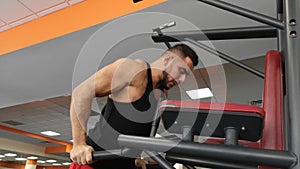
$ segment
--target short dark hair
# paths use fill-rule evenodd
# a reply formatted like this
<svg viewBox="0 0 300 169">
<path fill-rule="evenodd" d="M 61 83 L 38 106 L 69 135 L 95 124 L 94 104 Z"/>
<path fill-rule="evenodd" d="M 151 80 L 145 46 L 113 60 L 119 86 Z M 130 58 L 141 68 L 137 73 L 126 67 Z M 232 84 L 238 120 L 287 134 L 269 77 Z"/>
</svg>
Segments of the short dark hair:
<svg viewBox="0 0 300 169">
<path fill-rule="evenodd" d="M 183 57 L 188 57 L 192 60 L 193 64 L 193 66 L 196 66 L 198 64 L 199 60 L 198 61 L 198 56 L 194 50 L 190 47 L 188 45 L 182 44 L 177 44 L 167 50 L 168 51 L 170 51 L 171 52 L 176 50 L 180 52 L 185 56 Z"/>
</svg>

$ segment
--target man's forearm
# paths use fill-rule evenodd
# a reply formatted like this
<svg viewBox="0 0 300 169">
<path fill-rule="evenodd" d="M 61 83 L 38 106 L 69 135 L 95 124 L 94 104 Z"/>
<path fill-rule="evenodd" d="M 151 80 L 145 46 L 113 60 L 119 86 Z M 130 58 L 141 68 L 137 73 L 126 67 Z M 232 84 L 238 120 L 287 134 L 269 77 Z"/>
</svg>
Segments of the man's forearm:
<svg viewBox="0 0 300 169">
<path fill-rule="evenodd" d="M 70 115 L 71 119 L 72 130 L 73 144 L 75 145 L 84 144 L 86 141 L 86 134 L 85 130 L 82 126 L 82 123 L 81 125 L 79 118 L 78 120 L 78 116 L 74 109 L 74 103 L 71 103 Z"/>
<path fill-rule="evenodd" d="M 70 111 L 71 120 L 72 128 L 72 133 L 74 144 L 80 144 L 85 143 L 86 135 L 86 128 L 88 119 L 90 115 L 91 109 L 92 100 L 94 96 L 94 91 L 92 87 L 85 84 L 82 84 L 73 91 L 72 96 Z"/>
</svg>

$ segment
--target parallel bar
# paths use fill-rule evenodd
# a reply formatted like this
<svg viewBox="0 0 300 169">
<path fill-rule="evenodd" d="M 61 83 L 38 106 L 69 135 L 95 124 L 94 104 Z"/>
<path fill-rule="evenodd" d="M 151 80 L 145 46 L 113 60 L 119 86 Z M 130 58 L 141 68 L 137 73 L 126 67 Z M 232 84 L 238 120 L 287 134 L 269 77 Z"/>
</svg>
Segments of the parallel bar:
<svg viewBox="0 0 300 169">
<path fill-rule="evenodd" d="M 245 164 L 239 164 L 235 162 L 229 163 L 231 162 L 219 162 L 213 159 L 210 160 L 206 159 L 196 158 L 191 156 L 187 156 L 172 154 L 168 154 L 167 152 L 166 159 L 169 161 L 174 163 L 178 163 L 187 164 L 195 166 L 213 168 L 232 169 L 257 169 L 257 166 L 253 166 Z"/>
<path fill-rule="evenodd" d="M 288 130 L 290 133 L 288 148 L 291 151 L 296 154 L 297 157 L 300 158 L 300 122 L 299 124 L 300 118 L 300 74 L 299 76 L 300 70 L 300 0 L 284 0 L 284 11 L 286 27 L 285 33 L 286 43 L 287 48 L 283 51 L 286 54 L 285 59 L 286 80 L 287 98 L 287 112 L 289 116 L 288 121 L 289 128 Z M 300 164 L 299 162 L 294 168 L 300 169 Z"/>
<path fill-rule="evenodd" d="M 116 149 L 110 150 L 104 151 L 106 150 L 100 151 L 96 151 L 92 152 L 92 156 L 93 160 L 104 160 L 119 159 L 127 157 L 136 157 L 140 156 L 141 152 L 142 151 L 128 148 L 123 148 L 121 149 Z"/>
<path fill-rule="evenodd" d="M 217 50 L 215 50 L 208 46 L 202 43 L 201 43 L 189 38 L 185 38 L 185 40 L 201 48 L 206 51 L 223 59 L 247 71 L 252 73 L 257 76 L 261 78 L 264 78 L 264 74 L 261 72 L 249 66 L 244 64 L 229 56 Z"/>
<path fill-rule="evenodd" d="M 239 39 L 270 38 L 275 38 L 277 37 L 277 33 L 276 28 L 274 28 L 267 26 L 259 26 L 255 27 L 231 28 L 214 29 L 202 30 L 181 31 L 173 32 L 166 32 L 162 35 L 153 34 L 152 37 L 153 41 L 157 43 L 160 42 L 179 42 L 183 40 L 185 38 L 191 38 L 197 40 L 195 41 L 208 40 L 222 40 Z"/>
<path fill-rule="evenodd" d="M 93 160 L 103 160 L 112 159 L 116 159 L 125 158 L 123 157 L 122 156 L 122 151 L 121 149 L 118 149 L 114 150 L 110 150 L 109 152 L 107 151 L 100 151 L 92 152 L 92 156 Z"/>
<path fill-rule="evenodd" d="M 162 139 L 145 137 L 122 135 L 120 135 L 118 139 L 120 145 L 123 146 L 140 149 L 146 149 L 154 151 L 166 151 L 169 153 L 205 158 L 216 159 L 214 160 L 242 163 L 249 163 L 253 165 L 264 165 L 276 167 L 288 168 L 296 163 L 297 159 L 292 153 L 286 151 L 282 151 L 259 149 L 251 148 L 247 147 L 233 146 L 222 145 L 206 144 L 201 144 L 193 142 L 180 142 L 173 140 Z"/>
<path fill-rule="evenodd" d="M 198 0 L 200 1 L 211 5 L 225 10 L 229 11 L 233 13 L 239 14 L 239 15 L 247 17 L 256 21 L 261 22 L 266 24 L 283 30 L 285 28 L 284 23 L 278 20 L 268 16 L 243 8 L 240 7 L 235 5 L 218 0 Z"/>
</svg>

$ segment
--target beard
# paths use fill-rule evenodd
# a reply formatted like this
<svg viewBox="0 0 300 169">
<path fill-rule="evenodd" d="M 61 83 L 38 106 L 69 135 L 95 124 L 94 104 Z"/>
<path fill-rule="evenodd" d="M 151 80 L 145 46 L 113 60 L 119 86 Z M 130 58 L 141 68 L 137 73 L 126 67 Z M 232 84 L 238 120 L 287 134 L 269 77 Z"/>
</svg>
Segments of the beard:
<svg viewBox="0 0 300 169">
<path fill-rule="evenodd" d="M 163 73 L 163 78 L 161 82 L 161 83 L 160 87 L 161 85 L 161 89 L 168 90 L 171 88 L 167 86 L 167 82 L 168 84 L 167 79 L 167 75 L 168 75 L 164 70 Z"/>
</svg>

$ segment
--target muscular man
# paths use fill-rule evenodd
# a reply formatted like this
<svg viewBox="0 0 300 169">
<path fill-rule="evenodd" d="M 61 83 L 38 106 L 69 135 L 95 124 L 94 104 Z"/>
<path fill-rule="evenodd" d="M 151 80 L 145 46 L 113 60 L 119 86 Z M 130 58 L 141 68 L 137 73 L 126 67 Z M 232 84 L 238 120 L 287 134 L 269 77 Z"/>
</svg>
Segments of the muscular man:
<svg viewBox="0 0 300 169">
<path fill-rule="evenodd" d="M 127 134 L 143 136 L 149 136 L 152 122 L 157 103 L 158 98 L 156 89 L 160 89 L 165 93 L 169 89 L 185 80 L 186 76 L 190 74 L 193 69 L 198 63 L 198 56 L 190 47 L 184 44 L 178 44 L 167 50 L 160 58 L 149 65 L 144 61 L 125 58 L 119 59 L 101 69 L 74 89 L 70 108 L 71 121 L 72 125 L 73 147 L 70 156 L 73 162 L 80 165 L 89 164 L 94 168 L 112 169 L 121 168 L 133 169 L 135 165 L 135 158 L 126 158 L 122 159 L 101 161 L 93 163 L 91 155 L 92 151 L 112 149 L 118 148 L 117 140 L 118 134 Z M 88 137 L 86 129 L 87 121 L 90 115 L 92 101 L 94 97 L 102 97 L 108 95 L 107 103 L 103 111 L 105 120 L 97 124 Z M 106 118 L 105 114 L 110 114 Z"/>
</svg>

